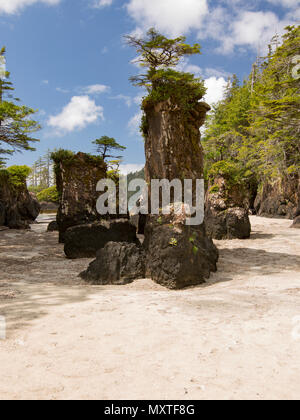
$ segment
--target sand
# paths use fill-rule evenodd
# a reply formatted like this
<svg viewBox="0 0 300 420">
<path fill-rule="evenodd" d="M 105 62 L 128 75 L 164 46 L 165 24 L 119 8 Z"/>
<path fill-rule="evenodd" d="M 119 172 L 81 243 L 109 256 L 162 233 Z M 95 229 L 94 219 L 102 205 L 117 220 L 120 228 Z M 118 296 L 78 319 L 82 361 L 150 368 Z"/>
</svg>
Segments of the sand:
<svg viewBox="0 0 300 420">
<path fill-rule="evenodd" d="M 0 231 L 0 315 L 6 319 L 6 340 L 0 340 L 0 399 L 238 399 L 300 399 L 300 230 L 288 229 L 292 221 L 251 217 L 253 232 L 250 240 L 216 241 L 220 251 L 219 270 L 205 286 L 179 291 L 168 291 L 144 278 L 128 286 L 114 287 L 86 286 L 78 277 L 78 273 L 87 267 L 90 260 L 69 261 L 64 258 L 62 246 L 57 244 L 57 233 L 45 233 L 45 224 L 34 225 L 31 232 Z"/>
</svg>

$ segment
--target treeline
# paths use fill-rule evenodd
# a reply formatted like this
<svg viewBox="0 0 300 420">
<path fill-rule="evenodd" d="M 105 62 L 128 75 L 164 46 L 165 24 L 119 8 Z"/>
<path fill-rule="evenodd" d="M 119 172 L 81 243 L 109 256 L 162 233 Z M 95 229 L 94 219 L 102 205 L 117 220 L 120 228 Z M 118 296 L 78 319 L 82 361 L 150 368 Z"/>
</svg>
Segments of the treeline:
<svg viewBox="0 0 300 420">
<path fill-rule="evenodd" d="M 207 122 L 203 142 L 205 153 L 205 171 L 207 178 L 220 174 L 226 176 L 235 183 L 247 183 L 260 185 L 280 177 L 292 178 L 299 177 L 300 167 L 300 73 L 299 69 L 300 53 L 300 26 L 287 27 L 282 44 L 277 36 L 272 40 L 267 57 L 257 60 L 248 79 L 241 84 L 235 75 L 229 82 L 225 94 L 225 98 L 215 106 Z"/>
</svg>

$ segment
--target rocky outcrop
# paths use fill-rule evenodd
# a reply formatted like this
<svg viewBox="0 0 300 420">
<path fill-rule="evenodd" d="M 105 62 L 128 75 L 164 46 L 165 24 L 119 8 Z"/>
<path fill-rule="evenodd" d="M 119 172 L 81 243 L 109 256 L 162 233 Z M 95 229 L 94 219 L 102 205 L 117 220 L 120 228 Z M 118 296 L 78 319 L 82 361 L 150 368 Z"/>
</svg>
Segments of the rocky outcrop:
<svg viewBox="0 0 300 420">
<path fill-rule="evenodd" d="M 137 243 L 136 228 L 126 219 L 118 219 L 116 220 L 104 220 L 90 224 L 86 224 L 77 226 L 67 229 L 64 236 L 65 242 L 64 250 L 67 257 L 71 259 L 82 258 L 91 258 L 95 257 L 98 250 L 104 247 L 108 242 L 118 242 Z"/>
<path fill-rule="evenodd" d="M 174 104 L 170 101 L 166 101 L 153 105 L 148 105 L 145 109 L 147 125 L 147 131 L 145 134 L 145 153 L 146 157 L 145 176 L 147 182 L 153 179 L 166 179 L 171 180 L 178 179 L 182 180 L 186 179 L 190 179 L 194 180 L 203 178 L 203 150 L 201 145 L 199 128 L 204 124 L 207 113 L 210 109 L 209 105 L 204 102 L 196 102 L 193 109 L 188 113 L 182 111 L 178 105 Z"/>
<path fill-rule="evenodd" d="M 107 167 L 104 161 L 100 157 L 96 157 L 83 153 L 79 153 L 76 155 L 65 155 L 57 153 L 54 157 L 57 187 L 60 197 L 60 202 L 57 215 L 57 221 L 59 229 L 59 238 L 60 242 L 64 242 L 65 234 L 68 228 L 75 226 L 94 222 L 101 219 L 101 216 L 97 213 L 96 204 L 99 194 L 96 190 L 96 185 L 101 179 L 106 178 Z"/>
<path fill-rule="evenodd" d="M 249 216 L 249 204 L 250 202 L 248 193 L 246 189 L 239 185 L 232 185 L 222 176 L 218 176 L 210 183 L 206 197 L 205 214 L 205 221 L 207 232 L 213 239 L 221 240 L 224 239 L 245 239 L 250 237 L 251 231 L 251 226 Z"/>
<path fill-rule="evenodd" d="M 207 237 L 204 225 L 196 226 L 187 226 L 185 223 L 185 215 L 176 215 L 172 214 L 163 216 L 148 216 L 145 232 L 145 239 L 144 244 L 146 259 L 146 276 L 152 279 L 159 284 L 170 289 L 179 289 L 203 283 L 210 277 L 210 273 L 217 270 L 218 251 L 211 239 Z"/>
<path fill-rule="evenodd" d="M 149 186 L 153 179 L 181 180 L 183 185 L 185 179 L 194 180 L 203 179 L 203 150 L 201 144 L 200 127 L 204 124 L 206 115 L 210 108 L 206 103 L 197 101 L 189 104 L 189 111 L 181 109 L 177 104 L 169 100 L 155 104 L 148 103 L 144 106 L 145 116 L 144 126 L 146 162 L 145 171 L 145 177 Z M 171 289 L 177 289 L 202 283 L 209 277 L 211 272 L 216 270 L 216 265 L 218 258 L 218 252 L 211 239 L 207 237 L 204 224 L 192 227 L 186 224 L 186 215 L 183 210 L 181 215 L 172 214 L 156 216 L 152 215 L 147 217 L 145 227 L 146 274 L 156 282 Z M 196 194 L 196 189 L 193 189 L 193 199 Z M 175 200 L 171 194 L 171 203 Z"/>
<path fill-rule="evenodd" d="M 297 210 L 298 203 L 300 195 L 300 177 L 294 177 L 289 179 L 285 178 L 279 179 L 271 183 L 266 183 L 260 190 L 257 195 L 255 202 L 255 211 L 257 215 L 265 217 L 281 217 L 289 219 L 293 219 Z"/>
<path fill-rule="evenodd" d="M 44 202 L 40 202 L 41 210 L 42 214 L 43 212 L 48 213 L 56 213 L 58 211 L 59 205 L 56 203 L 51 202 L 47 202 L 43 201 Z"/>
<path fill-rule="evenodd" d="M 96 260 L 91 263 L 86 271 L 80 274 L 81 278 L 89 283 L 99 285 L 105 285 L 109 284 L 118 285 L 124 285 L 132 282 L 137 279 L 145 277 L 145 263 L 144 252 L 141 246 L 131 243 L 123 243 L 109 242 L 104 248 L 98 251 Z"/>
<path fill-rule="evenodd" d="M 0 184 L 0 225 L 13 229 L 28 229 L 30 224 L 34 222 L 40 213 L 40 205 L 34 194 L 29 193 L 25 182 L 15 185 L 12 181 L 8 172 L 6 171 L 1 171 Z"/>
</svg>

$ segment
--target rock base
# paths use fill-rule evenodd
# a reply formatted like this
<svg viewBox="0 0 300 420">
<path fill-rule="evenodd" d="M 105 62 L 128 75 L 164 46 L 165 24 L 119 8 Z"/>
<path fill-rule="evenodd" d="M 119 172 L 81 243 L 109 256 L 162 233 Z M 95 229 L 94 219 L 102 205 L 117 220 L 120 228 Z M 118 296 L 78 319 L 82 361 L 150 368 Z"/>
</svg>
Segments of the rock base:
<svg viewBox="0 0 300 420">
<path fill-rule="evenodd" d="M 217 210 L 213 208 L 208 208 L 206 211 L 206 228 L 208 235 L 214 239 L 218 240 L 229 239 L 246 239 L 250 237 L 251 233 L 251 225 L 249 217 L 248 210 L 238 207 L 230 208 L 226 210 Z"/>
<path fill-rule="evenodd" d="M 141 247 L 131 243 L 121 243 L 109 242 L 104 248 L 98 251 L 96 260 L 92 262 L 86 271 L 80 274 L 80 277 L 89 283 L 96 285 L 106 285 L 110 284 L 115 285 L 125 285 L 132 282 L 137 279 L 145 277 L 145 260 L 144 253 Z"/>
<path fill-rule="evenodd" d="M 90 224 L 76 226 L 68 229 L 65 234 L 65 245 L 64 250 L 67 257 L 71 259 L 82 258 L 91 258 L 95 257 L 98 250 L 105 247 L 106 244 L 110 242 L 118 242 L 139 243 L 136 234 L 136 229 L 127 219 L 121 219 L 119 220 L 103 221 Z"/>
<path fill-rule="evenodd" d="M 217 271 L 218 251 L 211 239 L 207 237 L 204 225 L 194 227 L 185 225 L 185 219 L 176 219 L 176 216 L 148 216 L 145 232 L 145 240 L 144 245 L 146 256 L 146 276 L 150 278 L 157 283 L 170 289 L 179 289 L 204 283 L 206 279 L 210 278 L 210 273 Z"/>
</svg>

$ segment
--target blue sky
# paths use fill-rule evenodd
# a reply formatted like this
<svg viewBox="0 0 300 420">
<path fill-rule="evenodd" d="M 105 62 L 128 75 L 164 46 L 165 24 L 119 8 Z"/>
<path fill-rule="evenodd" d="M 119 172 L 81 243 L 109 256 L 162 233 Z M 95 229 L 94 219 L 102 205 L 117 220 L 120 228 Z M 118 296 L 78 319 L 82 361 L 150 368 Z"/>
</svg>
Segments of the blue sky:
<svg viewBox="0 0 300 420">
<path fill-rule="evenodd" d="M 149 27 L 154 26 L 168 36 L 185 34 L 190 42 L 199 42 L 202 46 L 202 55 L 183 62 L 181 67 L 204 78 L 208 89 L 207 100 L 210 104 L 220 99 L 228 75 L 235 73 L 242 79 L 247 76 L 258 53 L 263 54 L 267 42 L 276 32 L 282 33 L 285 26 L 300 21 L 300 0 L 223 0 L 219 1 L 197 0 L 0 0 L 0 22 L 1 44 L 7 47 L 7 67 L 15 87 L 15 94 L 27 105 L 39 110 L 36 116 L 44 128 L 36 134 L 40 140 L 37 151 L 14 155 L 7 164 L 31 164 L 48 149 L 63 148 L 79 151 L 93 152 L 91 141 L 104 135 L 112 136 L 128 148 L 124 154 L 123 170 L 137 169 L 144 164 L 144 152 L 143 141 L 138 133 L 139 115 L 139 105 L 142 92 L 130 85 L 128 78 L 139 71 L 131 62 L 135 57 L 135 52 L 123 44 L 122 35 L 129 33 L 143 34 Z"/>
</svg>

